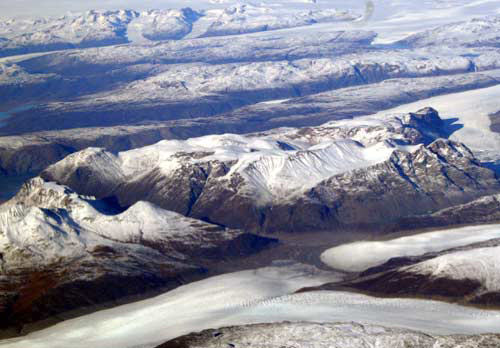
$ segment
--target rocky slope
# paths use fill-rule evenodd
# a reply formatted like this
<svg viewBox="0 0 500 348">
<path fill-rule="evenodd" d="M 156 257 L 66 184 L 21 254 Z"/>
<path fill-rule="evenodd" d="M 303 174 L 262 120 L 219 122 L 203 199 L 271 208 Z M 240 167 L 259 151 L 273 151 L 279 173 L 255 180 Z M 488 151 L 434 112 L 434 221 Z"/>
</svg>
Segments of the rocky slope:
<svg viewBox="0 0 500 348">
<path fill-rule="evenodd" d="M 134 124 L 146 121 L 188 120 L 192 118 L 210 118 L 246 106 L 266 101 L 300 97 L 353 86 L 373 84 L 395 78 L 410 79 L 445 75 L 450 76 L 498 69 L 498 52 L 490 50 L 473 57 L 464 57 L 462 52 L 432 55 L 427 52 L 387 51 L 370 48 L 369 43 L 374 37 L 374 33 L 358 31 L 322 34 L 312 40 L 297 36 L 268 39 L 213 39 L 203 43 L 197 40 L 164 44 L 153 47 L 115 47 L 104 49 L 57 53 L 18 63 L 16 67 L 8 66 L 4 70 L 13 69 L 36 75 L 20 96 L 16 77 L 4 76 L 1 87 L 3 103 L 29 103 L 33 106 L 29 111 L 17 112 L 15 117 L 7 119 L 1 130 L 3 135 L 16 134 L 53 129 Z M 41 85 L 47 88 L 44 92 L 34 94 Z M 453 82 L 448 88 L 458 88 Z M 444 92 L 434 89 L 433 94 Z M 259 52 L 259 57 L 254 56 L 255 51 Z"/>
<path fill-rule="evenodd" d="M 401 117 L 389 117 L 385 120 L 339 121 L 320 127 L 266 133 L 244 137 L 230 134 L 189 139 L 185 141 L 163 141 L 155 145 L 114 155 L 102 149 L 92 148 L 71 155 L 46 169 L 41 175 L 44 179 L 67 185 L 81 194 L 96 195 L 100 198 L 114 197 L 122 207 L 128 207 L 139 201 L 145 200 L 181 214 L 231 227 L 265 232 L 346 229 L 372 229 L 375 223 L 379 232 L 400 227 L 400 222 L 412 216 L 427 215 L 448 207 L 469 202 L 479 197 L 498 192 L 500 184 L 494 172 L 480 164 L 467 147 L 462 144 L 439 138 L 447 135 L 442 121 L 435 110 L 429 108 Z"/>
<path fill-rule="evenodd" d="M 218 347 L 247 347 L 258 348 L 289 347 L 329 347 L 333 348 L 366 347 L 374 347 L 397 348 L 403 347 L 422 348 L 429 348 L 440 347 L 444 348 L 461 347 L 497 347 L 500 343 L 500 335 L 452 336 L 434 336 L 414 331 L 351 323 L 318 324 L 301 322 L 297 323 L 286 323 L 263 324 L 229 327 L 216 330 L 208 330 L 183 336 L 160 345 L 156 348 L 190 348 L 201 347 L 205 348 Z"/>
<path fill-rule="evenodd" d="M 498 278 L 500 262 L 500 239 L 493 239 L 437 252 L 431 252 L 420 255 L 412 256 L 395 257 L 378 266 L 372 267 L 362 272 L 355 278 L 340 284 L 323 285 L 322 289 L 330 289 L 334 287 L 343 286 L 383 296 L 407 296 L 433 298 L 466 304 L 497 308 L 500 307 L 500 279 Z"/>
<path fill-rule="evenodd" d="M 0 306 L 2 327 L 19 325 L 51 317 L 70 310 L 116 300 L 131 295 L 140 294 L 159 287 L 175 287 L 188 280 L 202 277 L 205 272 L 218 262 L 251 254 L 271 245 L 276 241 L 190 219 L 159 208 L 150 203 L 138 202 L 125 211 L 117 210 L 112 202 L 78 195 L 68 188 L 36 178 L 27 182 L 14 198 L 0 207 Z"/>
<path fill-rule="evenodd" d="M 424 228 L 433 227 L 445 226 L 449 224 L 460 225 L 479 223 L 488 223 L 500 221 L 500 214 L 498 210 L 500 203 L 500 196 L 496 194 L 497 195 L 488 195 L 464 204 L 459 205 L 441 210 L 426 216 L 413 216 L 403 220 L 402 225 Z"/>
<path fill-rule="evenodd" d="M 286 126 L 315 126 L 333 120 L 363 115 L 438 95 L 498 85 L 499 52 L 493 44 L 499 22 L 490 16 L 453 24 L 453 32 L 444 27 L 434 29 L 443 32 L 440 37 L 424 31 L 420 33 L 434 49 L 430 50 L 427 45 L 374 45 L 378 33 L 358 24 L 321 26 L 322 21 L 352 20 L 351 14 L 322 6 L 310 11 L 289 6 L 241 5 L 207 10 L 98 11 L 52 20 L 29 21 L 7 20 L 2 28 L 7 38 L 34 25 L 57 42 L 70 41 L 72 45 L 83 45 L 88 40 L 137 40 L 136 44 L 127 44 L 96 48 L 92 47 L 3 59 L 0 63 L 0 110 L 7 112 L 0 115 L 0 174 L 15 175 L 30 173 L 35 174 L 68 154 L 90 146 L 100 146 L 114 152 L 151 144 L 163 139 L 182 139 L 209 134 L 256 132 Z M 272 33 L 244 34 L 249 32 L 282 28 L 311 23 L 311 35 L 295 30 L 276 30 Z M 467 32 L 471 26 L 488 39 L 469 46 Z M 217 36 L 223 33 L 242 33 L 231 37 Z M 177 37 L 182 40 L 150 41 Z M 99 33 L 92 32 L 93 28 L 100 28 Z"/>
<path fill-rule="evenodd" d="M 394 79 L 377 84 L 347 88 L 273 103 L 262 102 L 209 118 L 184 119 L 168 121 L 153 121 L 140 125 L 126 125 L 110 127 L 92 127 L 31 133 L 21 135 L 0 137 L 0 172 L 7 175 L 17 175 L 28 173 L 36 175 L 42 170 L 73 152 L 94 146 L 101 147 L 112 152 L 118 152 L 153 144 L 163 139 L 184 139 L 210 134 L 255 132 L 283 126 L 316 126 L 332 120 L 367 115 L 376 111 L 430 97 L 436 93 L 451 93 L 495 85 L 499 79 L 499 73 L 490 72 L 426 78 L 412 79 L 411 83 L 406 79 Z M 37 114 L 36 110 L 31 110 L 32 116 Z"/>
</svg>

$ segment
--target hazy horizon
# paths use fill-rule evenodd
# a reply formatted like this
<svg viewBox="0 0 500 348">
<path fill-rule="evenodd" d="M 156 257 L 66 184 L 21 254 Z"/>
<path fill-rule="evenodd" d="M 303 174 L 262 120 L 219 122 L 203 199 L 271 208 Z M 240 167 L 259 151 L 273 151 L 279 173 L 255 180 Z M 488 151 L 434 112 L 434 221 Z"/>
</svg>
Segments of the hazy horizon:
<svg viewBox="0 0 500 348">
<path fill-rule="evenodd" d="M 61 0 L 18 0 L 14 3 L 0 2 L 0 18 L 37 17 L 49 17 L 60 16 L 72 12 L 82 12 L 93 9 L 98 10 L 129 9 L 139 10 L 152 9 L 162 9 L 192 7 L 198 9 L 224 6 L 224 3 L 219 4 L 210 2 L 210 0 L 189 0 L 185 1 L 165 0 L 91 0 L 83 1 Z M 317 3 L 310 3 L 305 0 L 292 0 L 288 1 L 280 0 L 274 1 L 274 3 L 288 4 L 294 7 L 329 7 L 327 8 L 336 7 L 348 9 L 363 7 L 367 0 L 329 0 L 317 1 Z"/>
<path fill-rule="evenodd" d="M 18 0 L 12 3 L 0 2 L 0 18 L 19 17 L 35 17 L 58 16 L 63 15 L 69 12 L 82 12 L 93 9 L 105 10 L 118 9 L 134 9 L 139 10 L 155 8 L 180 8 L 208 2 L 209 1 L 182 1 L 182 2 L 170 0 L 120 0 L 92 0 L 82 1 L 60 0 L 45 0 L 41 1 L 25 0 Z"/>
</svg>

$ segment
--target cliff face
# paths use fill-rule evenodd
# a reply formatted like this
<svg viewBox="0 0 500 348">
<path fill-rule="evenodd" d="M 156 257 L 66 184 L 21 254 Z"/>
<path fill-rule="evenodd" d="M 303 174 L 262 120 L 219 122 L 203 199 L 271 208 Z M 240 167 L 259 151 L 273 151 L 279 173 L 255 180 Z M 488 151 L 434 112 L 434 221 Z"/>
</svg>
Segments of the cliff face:
<svg viewBox="0 0 500 348">
<path fill-rule="evenodd" d="M 0 284 L 1 327 L 16 326 L 43 319 L 71 310 L 117 300 L 132 295 L 137 295 L 161 287 L 173 288 L 193 279 L 199 279 L 213 264 L 233 258 L 251 255 L 271 245 L 277 241 L 187 218 L 145 202 L 138 202 L 123 212 L 110 202 L 79 195 L 67 188 L 35 178 L 25 184 L 16 197 L 0 207 L 0 270 L 2 277 Z"/>
<path fill-rule="evenodd" d="M 403 297 L 413 297 L 439 299 L 461 304 L 482 306 L 490 308 L 500 308 L 500 283 L 498 275 L 500 248 L 500 239 L 492 237 L 484 241 L 473 243 L 465 243 L 461 246 L 434 252 L 420 253 L 416 250 L 412 252 L 416 256 L 405 256 L 393 257 L 381 264 L 370 267 L 354 275 L 351 279 L 339 284 L 331 284 L 320 287 L 324 290 L 342 286 L 380 296 Z M 444 230 L 440 233 L 449 233 L 449 238 L 454 239 L 453 232 Z M 431 248 L 435 248 L 431 238 L 428 242 Z M 478 234 L 481 234 L 481 226 L 477 226 Z M 421 250 L 425 250 L 425 246 L 420 245 Z M 435 235 L 439 232 L 434 232 L 435 238 L 440 239 Z"/>
<path fill-rule="evenodd" d="M 66 185 L 82 194 L 96 195 L 100 198 L 114 197 L 123 208 L 143 200 L 184 215 L 230 227 L 263 232 L 351 229 L 375 229 L 380 232 L 406 227 L 405 222 L 421 220 L 420 225 L 435 218 L 431 214 L 500 191 L 500 183 L 493 171 L 481 165 L 466 145 L 441 138 L 447 134 L 436 110 L 428 108 L 415 113 L 382 121 L 338 121 L 319 127 L 256 134 L 244 137 L 233 135 L 211 136 L 180 141 L 166 141 L 147 147 L 114 155 L 102 149 L 88 149 L 70 156 L 46 169 L 41 175 L 44 179 Z"/>
</svg>

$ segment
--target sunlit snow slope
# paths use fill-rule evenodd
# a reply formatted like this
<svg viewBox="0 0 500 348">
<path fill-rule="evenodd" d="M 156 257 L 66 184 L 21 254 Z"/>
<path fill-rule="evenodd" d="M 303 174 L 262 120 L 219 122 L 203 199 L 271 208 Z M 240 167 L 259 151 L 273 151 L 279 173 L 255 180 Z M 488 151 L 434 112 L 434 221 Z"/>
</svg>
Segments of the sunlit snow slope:
<svg viewBox="0 0 500 348">
<path fill-rule="evenodd" d="M 359 272 L 384 263 L 391 258 L 405 256 L 417 256 L 430 252 L 434 252 L 498 238 L 500 238 L 500 225 L 487 225 L 483 226 L 472 226 L 426 233 L 384 241 L 361 241 L 343 245 L 332 248 L 324 252 L 321 256 L 322 261 L 333 268 L 350 272 Z"/>
</svg>

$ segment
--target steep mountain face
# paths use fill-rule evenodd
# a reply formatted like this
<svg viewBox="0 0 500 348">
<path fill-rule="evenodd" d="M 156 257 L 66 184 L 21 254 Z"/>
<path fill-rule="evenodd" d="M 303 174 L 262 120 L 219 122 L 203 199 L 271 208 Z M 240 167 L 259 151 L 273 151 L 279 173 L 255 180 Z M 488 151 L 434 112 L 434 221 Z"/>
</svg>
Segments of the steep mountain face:
<svg viewBox="0 0 500 348">
<path fill-rule="evenodd" d="M 300 322 L 295 323 L 258 324 L 254 325 L 229 327 L 216 330 L 209 330 L 180 337 L 160 345 L 156 348 L 206 348 L 227 346 L 232 347 L 253 347 L 266 348 L 290 346 L 295 347 L 329 347 L 334 348 L 377 347 L 394 348 L 407 347 L 430 348 L 438 347 L 447 348 L 463 346 L 464 347 L 493 347 L 500 344 L 500 335 L 487 335 L 465 336 L 456 335 L 444 336 L 434 336 L 404 329 L 397 329 L 352 323 L 322 324 Z"/>
<path fill-rule="evenodd" d="M 395 151 L 388 161 L 362 170 L 336 176 L 320 184 L 307 194 L 309 199 L 322 203 L 333 212 L 333 216 L 343 225 L 359 225 L 368 228 L 374 223 L 387 224 L 398 223 L 399 218 L 414 215 L 420 215 L 465 202 L 499 189 L 498 179 L 492 171 L 479 165 L 467 148 L 460 144 L 448 141 L 438 140 L 425 147 L 421 147 L 413 153 Z"/>
<path fill-rule="evenodd" d="M 39 33 L 46 31 L 60 41 L 76 45 L 93 45 L 85 40 L 125 40 L 133 43 L 96 48 L 92 47 L 3 59 L 0 63 L 0 108 L 5 114 L 0 115 L 0 173 L 8 175 L 37 174 L 44 168 L 69 154 L 90 146 L 97 146 L 115 152 L 152 144 L 163 139 L 184 139 L 210 134 L 259 132 L 279 127 L 317 126 L 329 121 L 369 114 L 392 107 L 438 95 L 499 85 L 499 52 L 492 44 L 498 30 L 494 17 L 453 24 L 453 31 L 443 27 L 441 36 L 454 39 L 445 41 L 426 32 L 421 33 L 433 49 L 429 50 L 427 45 L 380 46 L 373 44 L 378 34 L 360 23 L 329 24 L 328 29 L 317 22 L 352 21 L 356 16 L 344 11 L 314 6 L 304 12 L 308 5 L 298 7 L 245 4 L 224 7 L 205 10 L 98 11 L 52 20 L 31 21 L 7 20 L 0 29 L 7 42 L 33 25 Z M 297 30 L 277 30 L 271 33 L 243 35 L 247 33 L 317 23 L 309 36 Z M 472 26 L 485 40 L 471 46 L 467 34 Z M 227 33 L 242 33 L 230 37 L 218 36 Z"/>
<path fill-rule="evenodd" d="M 199 278 L 213 265 L 220 261 L 252 254 L 272 244 L 274 240 L 259 237 L 236 230 L 231 230 L 188 218 L 145 202 L 138 202 L 123 212 L 117 209 L 111 202 L 78 195 L 66 187 L 36 178 L 27 182 L 14 198 L 0 207 L 0 306 L 2 327 L 19 325 L 47 318 L 70 310 L 115 300 L 159 287 L 176 287 L 186 280 Z"/>
<path fill-rule="evenodd" d="M 500 184 L 494 172 L 480 164 L 463 144 L 438 138 L 446 135 L 442 121 L 435 110 L 428 108 L 402 117 L 390 117 L 385 120 L 369 119 L 333 122 L 321 127 L 272 132 L 244 137 L 233 135 L 211 136 L 180 141 L 163 141 L 155 145 L 114 155 L 101 149 L 90 149 L 73 154 L 46 169 L 40 176 L 47 180 L 67 185 L 81 194 L 96 195 L 100 198 L 114 197 L 123 208 L 144 200 L 185 215 L 231 227 L 265 232 L 372 228 L 376 223 L 379 231 L 399 227 L 399 220 L 413 216 L 426 215 L 451 206 L 464 203 L 500 191 Z"/>
<path fill-rule="evenodd" d="M 98 146 L 112 152 L 118 152 L 153 144 L 163 139 L 184 139 L 210 134 L 255 132 L 285 126 L 310 126 L 319 125 L 332 120 L 368 115 L 375 111 L 430 97 L 436 93 L 451 93 L 494 85 L 498 82 L 500 74 L 490 72 L 414 79 L 410 85 L 406 79 L 392 79 L 378 84 L 354 87 L 273 103 L 264 102 L 232 111 L 213 118 L 165 121 L 152 121 L 142 125 L 127 125 L 112 127 L 92 127 L 42 132 L 0 137 L 0 172 L 10 175 L 29 173 L 37 175 L 48 166 L 60 160 L 69 154 L 85 148 Z"/>
<path fill-rule="evenodd" d="M 48 95 L 40 94 L 28 96 L 35 106 L 28 112 L 19 112 L 2 127 L 1 132 L 6 135 L 53 129 L 65 129 L 94 126 L 113 126 L 123 124 L 136 124 L 144 120 L 164 121 L 209 118 L 246 106 L 275 99 L 295 98 L 353 86 L 372 84 L 395 78 L 412 78 L 463 74 L 498 69 L 498 51 L 488 51 L 477 57 L 464 57 L 460 55 L 430 55 L 426 52 L 380 51 L 367 46 L 375 36 L 368 31 L 325 33 L 313 40 L 301 38 L 293 40 L 287 37 L 269 40 L 257 39 L 213 39 L 203 44 L 197 40 L 167 43 L 152 47 L 114 47 L 106 49 L 56 53 L 18 63 L 21 68 L 35 75 L 39 82 L 51 87 Z M 27 100 L 15 94 L 16 79 L 5 75 L 2 86 L 4 102 L 23 103 Z M 42 72 L 57 74 L 45 76 L 45 81 L 40 82 Z M 60 99 L 54 102 L 45 103 L 47 99 Z M 255 49 L 262 56 L 254 57 Z"/>
<path fill-rule="evenodd" d="M 406 296 L 435 297 L 465 304 L 472 304 L 498 308 L 500 304 L 500 282 L 498 277 L 500 261 L 500 239 L 493 239 L 488 241 L 472 244 L 457 248 L 415 256 L 394 258 L 382 265 L 370 268 L 361 273 L 360 277 L 343 285 L 377 294 L 396 296 Z"/>
<path fill-rule="evenodd" d="M 500 213 L 498 209 L 500 205 L 500 196 L 497 194 L 493 195 L 488 195 L 464 204 L 458 205 L 453 207 L 440 210 L 432 214 L 425 216 L 414 216 L 401 220 L 402 225 L 425 228 L 430 227 L 445 226 L 451 224 L 461 225 L 479 223 L 488 223 L 495 222 L 500 220 Z"/>
</svg>

